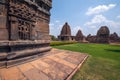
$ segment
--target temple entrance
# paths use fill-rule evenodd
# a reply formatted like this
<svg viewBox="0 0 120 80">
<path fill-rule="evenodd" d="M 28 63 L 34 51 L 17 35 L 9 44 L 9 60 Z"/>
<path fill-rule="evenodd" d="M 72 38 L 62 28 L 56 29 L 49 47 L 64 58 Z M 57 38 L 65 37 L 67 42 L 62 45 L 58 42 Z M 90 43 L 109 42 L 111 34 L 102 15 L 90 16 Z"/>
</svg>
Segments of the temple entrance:
<svg viewBox="0 0 120 80">
<path fill-rule="evenodd" d="M 64 37 L 61 37 L 61 40 L 64 40 Z"/>
</svg>

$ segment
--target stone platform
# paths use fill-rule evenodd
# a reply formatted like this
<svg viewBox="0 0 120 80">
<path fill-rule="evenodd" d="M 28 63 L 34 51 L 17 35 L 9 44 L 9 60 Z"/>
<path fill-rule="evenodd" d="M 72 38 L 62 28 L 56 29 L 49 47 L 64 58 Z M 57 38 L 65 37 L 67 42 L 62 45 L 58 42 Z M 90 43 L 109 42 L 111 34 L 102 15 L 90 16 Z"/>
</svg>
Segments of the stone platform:
<svg viewBox="0 0 120 80">
<path fill-rule="evenodd" d="M 37 59 L 30 62 L 29 62 L 15 66 L 14 66 L 7 68 L 1 68 L 0 71 L 0 80 L 70 80 L 71 78 L 80 67 L 85 60 L 86 60 L 88 56 L 87 54 L 83 54 L 76 52 L 69 51 L 63 50 L 53 49 L 49 52 L 45 53 L 45 55 L 43 56 L 38 57 Z"/>
</svg>

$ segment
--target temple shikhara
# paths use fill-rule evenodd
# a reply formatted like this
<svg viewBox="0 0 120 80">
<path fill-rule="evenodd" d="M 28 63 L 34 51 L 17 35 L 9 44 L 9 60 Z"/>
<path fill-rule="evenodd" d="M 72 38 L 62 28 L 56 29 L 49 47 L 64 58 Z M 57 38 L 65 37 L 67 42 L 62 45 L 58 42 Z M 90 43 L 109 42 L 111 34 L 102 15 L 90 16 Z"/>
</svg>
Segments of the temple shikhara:
<svg viewBox="0 0 120 80">
<path fill-rule="evenodd" d="M 49 32 L 50 13 L 50 10 L 52 6 L 52 0 L 0 0 L 0 67 L 13 65 L 17 63 L 27 61 L 32 59 L 42 54 L 42 52 L 45 52 L 50 50 L 51 49 L 49 46 L 50 41 Z"/>
<path fill-rule="evenodd" d="M 69 41 L 74 40 L 74 38 L 71 34 L 71 30 L 70 26 L 67 22 L 63 25 L 60 35 L 58 37 L 59 40 L 64 41 Z"/>
<path fill-rule="evenodd" d="M 75 39 L 76 41 L 80 41 L 80 42 L 84 40 L 85 37 L 84 36 L 81 30 L 78 30 L 77 35 L 76 33 Z"/>
</svg>

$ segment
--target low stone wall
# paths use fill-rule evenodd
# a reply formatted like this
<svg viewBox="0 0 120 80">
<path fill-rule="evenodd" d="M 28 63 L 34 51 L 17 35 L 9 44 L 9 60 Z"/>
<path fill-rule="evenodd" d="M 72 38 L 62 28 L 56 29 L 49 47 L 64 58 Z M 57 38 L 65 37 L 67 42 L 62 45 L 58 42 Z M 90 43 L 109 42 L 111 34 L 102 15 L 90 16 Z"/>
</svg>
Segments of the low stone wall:
<svg viewBox="0 0 120 80">
<path fill-rule="evenodd" d="M 23 62 L 30 59 L 36 58 L 36 57 L 44 52 L 51 50 L 51 47 L 49 47 L 49 40 L 45 40 L 47 41 L 8 41 L 0 42 L 0 67 L 6 67 L 11 65 L 18 64 L 18 62 Z"/>
</svg>

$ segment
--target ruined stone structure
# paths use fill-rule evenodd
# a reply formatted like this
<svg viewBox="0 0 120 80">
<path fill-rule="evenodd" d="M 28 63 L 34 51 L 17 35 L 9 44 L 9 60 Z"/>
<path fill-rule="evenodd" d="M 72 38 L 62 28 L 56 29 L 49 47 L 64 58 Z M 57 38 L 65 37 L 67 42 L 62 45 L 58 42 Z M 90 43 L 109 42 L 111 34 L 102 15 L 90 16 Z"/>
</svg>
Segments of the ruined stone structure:
<svg viewBox="0 0 120 80">
<path fill-rule="evenodd" d="M 78 31 L 75 37 L 75 40 L 78 41 L 82 42 L 84 40 L 84 36 L 81 30 L 78 30 Z"/>
<path fill-rule="evenodd" d="M 52 4 L 52 0 L 0 0 L 0 67 L 3 66 L 7 66 L 15 64 L 21 62 L 29 60 L 34 58 L 41 54 L 41 52 L 49 51 L 51 49 L 49 46 L 50 41 L 49 32 L 50 11 Z"/>
<path fill-rule="evenodd" d="M 107 26 L 103 26 L 98 30 L 97 35 L 97 41 L 96 39 L 97 43 L 109 43 L 109 38 L 110 32 L 108 27 Z"/>
<path fill-rule="evenodd" d="M 93 35 L 89 34 L 86 38 L 86 40 L 90 42 L 91 43 L 96 43 L 96 35 Z"/>
<path fill-rule="evenodd" d="M 114 34 L 110 34 L 110 38 L 109 36 L 110 42 L 120 42 L 120 38 L 116 32 L 112 33 Z"/>
<path fill-rule="evenodd" d="M 71 30 L 69 24 L 66 22 L 62 28 L 61 33 L 58 37 L 59 40 L 64 41 L 68 41 L 73 40 L 73 37 L 71 35 Z"/>
<path fill-rule="evenodd" d="M 103 26 L 97 31 L 97 35 L 94 36 L 88 35 L 86 39 L 87 40 L 91 43 L 109 43 L 109 38 L 110 32 L 107 26 Z"/>
</svg>

